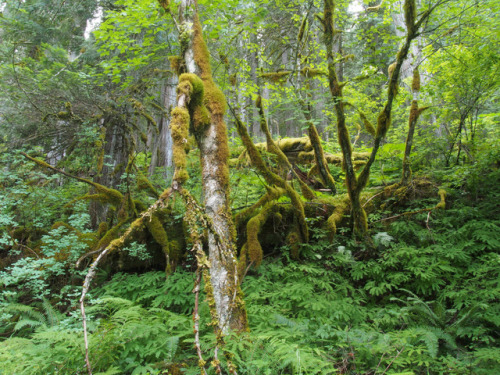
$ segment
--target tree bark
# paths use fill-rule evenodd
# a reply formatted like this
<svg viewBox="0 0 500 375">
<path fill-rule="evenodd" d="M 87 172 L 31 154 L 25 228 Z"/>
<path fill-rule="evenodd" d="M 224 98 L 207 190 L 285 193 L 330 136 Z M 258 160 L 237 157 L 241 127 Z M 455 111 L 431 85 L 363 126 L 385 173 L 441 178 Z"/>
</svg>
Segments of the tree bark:
<svg viewBox="0 0 500 375">
<path fill-rule="evenodd" d="M 209 232 L 208 240 L 210 267 L 210 278 L 213 289 L 213 296 L 218 317 L 218 325 L 222 333 L 226 333 L 230 330 L 242 331 L 247 329 L 247 317 L 237 276 L 237 264 L 235 244 L 235 230 L 229 204 L 229 175 L 228 158 L 229 154 L 226 124 L 224 120 L 224 115 L 226 103 L 223 93 L 217 88 L 213 80 L 210 66 L 208 50 L 203 38 L 201 24 L 198 17 L 196 0 L 181 0 L 179 12 L 182 21 L 179 26 L 181 31 L 181 43 L 184 47 L 183 55 L 188 73 L 194 74 L 200 78 L 203 83 L 204 94 L 202 108 L 190 114 L 192 128 L 200 150 L 200 155 L 205 212 L 212 221 L 216 233 Z M 209 118 L 204 118 L 207 109 Z"/>
<path fill-rule="evenodd" d="M 170 129 L 170 117 L 165 114 L 161 114 L 161 116 L 157 123 L 158 125 L 158 134 L 152 137 L 151 148 L 152 156 L 148 174 L 153 175 L 157 167 L 164 168 L 163 174 L 168 179 L 171 175 L 171 169 L 173 165 L 173 155 L 172 150 L 173 144 Z M 170 113 L 171 109 L 175 104 L 176 98 L 176 94 L 177 76 L 172 74 L 167 77 L 161 85 L 161 105 L 167 113 Z"/>
</svg>

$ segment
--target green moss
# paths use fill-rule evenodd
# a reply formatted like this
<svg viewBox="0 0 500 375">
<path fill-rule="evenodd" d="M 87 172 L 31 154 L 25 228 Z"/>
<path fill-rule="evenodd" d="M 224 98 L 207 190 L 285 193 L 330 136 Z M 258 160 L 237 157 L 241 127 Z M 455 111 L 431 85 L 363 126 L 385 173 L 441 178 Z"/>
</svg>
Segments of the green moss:
<svg viewBox="0 0 500 375">
<path fill-rule="evenodd" d="M 350 208 L 350 201 L 347 195 L 342 197 L 343 198 L 331 201 L 335 206 L 333 213 L 329 216 L 326 223 L 326 227 L 329 233 L 329 240 L 333 240 L 337 230 L 337 228 L 340 224 L 346 213 L 348 213 Z"/>
<path fill-rule="evenodd" d="M 137 178 L 137 187 L 139 191 L 144 191 L 148 193 L 148 195 L 153 196 L 151 197 L 157 198 L 159 197 L 159 193 L 149 180 L 144 176 L 145 175 L 139 174 Z"/>
<path fill-rule="evenodd" d="M 375 128 L 367 118 L 365 114 L 363 112 L 359 111 L 359 115 L 368 133 L 374 136 L 376 135 L 376 131 Z"/>
<path fill-rule="evenodd" d="M 298 138 L 287 138 L 281 139 L 276 142 L 278 146 L 284 153 L 291 152 L 300 151 L 304 151 L 308 152 L 313 150 L 313 148 L 309 138 L 307 137 L 302 137 Z"/>
<path fill-rule="evenodd" d="M 276 72 L 264 73 L 260 74 L 260 77 L 273 83 L 283 83 L 285 82 L 287 78 L 291 73 L 290 71 L 279 71 L 281 72 Z"/>
<path fill-rule="evenodd" d="M 246 245 L 247 247 L 246 251 L 248 255 L 249 261 L 253 262 L 254 266 L 258 268 L 261 263 L 263 258 L 263 252 L 258 236 L 265 224 L 269 217 L 274 214 L 276 210 L 276 206 L 275 201 L 270 201 L 263 206 L 260 212 L 249 220 L 247 224 L 247 241 Z M 280 191 L 276 191 L 276 195 L 283 193 Z"/>
<path fill-rule="evenodd" d="M 183 67 L 182 68 L 183 59 L 179 56 L 168 56 L 168 57 L 170 64 L 171 69 L 178 75 L 182 73 Z"/>
<path fill-rule="evenodd" d="M 313 78 L 319 76 L 328 76 L 328 72 L 324 70 L 311 68 L 309 67 L 304 67 L 306 68 L 301 69 L 300 73 L 304 76 L 306 77 Z"/>
<path fill-rule="evenodd" d="M 173 160 L 175 165 L 174 180 L 181 184 L 185 182 L 189 177 L 186 169 L 187 161 L 185 147 L 187 141 L 190 117 L 187 109 L 177 107 L 172 110 L 172 116 L 170 125 L 173 143 Z"/>
<path fill-rule="evenodd" d="M 300 243 L 300 237 L 299 233 L 295 230 L 293 230 L 287 235 L 286 239 L 286 243 L 290 248 L 290 252 L 291 258 L 296 260 L 299 259 Z"/>
<path fill-rule="evenodd" d="M 97 233 L 96 234 L 99 239 L 101 239 L 109 229 L 108 223 L 106 222 L 101 222 L 98 227 Z"/>
<path fill-rule="evenodd" d="M 416 92 L 420 91 L 421 87 L 421 83 L 420 74 L 418 70 L 418 68 L 415 68 L 413 72 L 412 89 L 415 93 Z"/>
<path fill-rule="evenodd" d="M 413 33 L 417 13 L 415 0 L 405 0 L 403 8 L 404 8 L 405 17 L 405 21 L 408 32 L 409 33 Z"/>
<path fill-rule="evenodd" d="M 160 219 L 158 214 L 155 211 L 150 217 L 145 219 L 145 225 L 146 227 L 153 237 L 153 238 L 160 246 L 165 256 L 166 260 L 166 273 L 169 274 L 173 271 L 171 261 L 171 256 L 170 245 L 167 234 Z"/>
<path fill-rule="evenodd" d="M 267 193 L 260 198 L 256 203 L 242 211 L 235 216 L 235 220 L 236 226 L 238 226 L 245 221 L 248 220 L 251 215 L 260 207 L 274 200 L 276 200 L 287 193 L 284 189 L 274 186 L 266 186 Z"/>
<path fill-rule="evenodd" d="M 126 221 L 124 220 L 125 221 L 121 221 L 116 225 L 107 231 L 98 242 L 95 248 L 95 250 L 102 250 L 106 248 L 111 242 L 112 241 L 118 237 L 121 231 L 123 226 L 125 225 Z"/>
<path fill-rule="evenodd" d="M 325 187 L 329 188 L 334 196 L 336 192 L 335 182 L 328 168 L 326 159 L 325 158 L 319 135 L 316 128 L 313 123 L 310 123 L 308 130 L 309 138 L 313 147 L 315 158 L 316 164 L 318 168 L 319 175 Z"/>
<path fill-rule="evenodd" d="M 384 138 L 389 128 L 391 120 L 391 113 L 390 108 L 386 105 L 382 111 L 380 113 L 377 120 L 377 127 L 376 136 L 379 138 Z"/>
<path fill-rule="evenodd" d="M 440 201 L 435 207 L 435 209 L 445 209 L 446 207 L 446 194 L 447 196 L 446 190 L 442 189 L 439 189 L 438 194 L 440 197 Z"/>
<path fill-rule="evenodd" d="M 306 29 L 307 31 L 308 23 L 307 16 L 304 16 L 301 23 L 298 34 L 297 39 L 298 42 L 300 43 L 302 40 L 304 36 Z"/>
</svg>

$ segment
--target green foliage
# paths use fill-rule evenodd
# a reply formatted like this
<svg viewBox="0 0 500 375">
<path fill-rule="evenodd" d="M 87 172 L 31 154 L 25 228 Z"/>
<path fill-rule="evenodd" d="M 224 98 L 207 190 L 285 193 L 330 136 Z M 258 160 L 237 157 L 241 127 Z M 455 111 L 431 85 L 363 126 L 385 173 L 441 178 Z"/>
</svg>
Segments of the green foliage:
<svg viewBox="0 0 500 375">
<path fill-rule="evenodd" d="M 227 336 L 218 356 L 229 355 L 241 374 L 500 374 L 499 326 L 500 322 L 499 250 L 500 144 L 498 101 L 498 57 L 493 47 L 498 44 L 498 2 L 449 1 L 446 8 L 437 8 L 421 35 L 423 84 L 420 101 L 433 106 L 423 115 L 416 133 L 411 161 L 415 177 L 424 174 L 447 192 L 446 210 L 425 210 L 436 205 L 436 198 L 415 192 L 410 201 L 379 195 L 379 187 L 399 179 L 411 95 L 402 83 L 394 105 L 393 124 L 372 168 L 371 182 L 374 198 L 368 206 L 373 237 L 361 242 L 349 239 L 349 213 L 338 229 L 338 237 L 331 243 L 323 229 L 324 217 L 310 218 L 311 240 L 299 247 L 300 261 L 291 258 L 289 246 L 264 250 L 265 258 L 258 270 L 250 268 L 242 283 L 251 331 Z M 104 9 L 101 26 L 84 42 L 83 30 L 97 8 L 98 1 L 10 0 L 2 2 L 0 57 L 0 357 L 1 374 L 80 374 L 85 372 L 83 341 L 78 303 L 84 271 L 74 270 L 73 263 L 97 241 L 96 227 L 101 221 L 112 227 L 118 223 L 118 211 L 101 206 L 77 198 L 89 193 L 89 186 L 45 170 L 21 157 L 18 151 L 23 150 L 77 176 L 103 182 L 135 200 L 126 214 L 133 218 L 157 199 L 134 185 L 147 173 L 155 134 L 160 130 L 152 117 L 170 112 L 159 91 L 170 71 L 166 56 L 180 54 L 174 24 L 154 0 L 98 2 Z M 285 1 L 199 1 L 217 84 L 227 91 L 234 82 L 234 92 L 226 96 L 234 108 L 239 107 L 255 138 L 259 136 L 253 102 L 257 94 L 262 92 L 269 124 L 274 137 L 302 135 L 305 119 L 297 101 L 304 99 L 311 108 L 312 121 L 323 132 L 325 151 L 338 152 L 333 105 L 325 75 L 312 73 L 326 70 L 325 53 L 321 46 L 321 2 Z M 117 273 L 114 254 L 103 267 L 89 293 L 87 311 L 91 361 L 95 374 L 199 374 L 191 320 L 194 307 L 192 255 L 180 261 L 178 269 L 166 281 L 164 272 Z M 335 25 L 344 53 L 355 56 L 336 65 L 343 74 L 346 117 L 353 147 L 369 151 L 374 139 L 366 132 L 359 110 L 372 122 L 380 111 L 387 82 L 387 68 L 393 59 L 403 30 L 393 30 L 394 1 L 384 2 L 379 8 L 361 12 L 351 10 L 347 1 L 336 1 Z M 264 184 L 251 167 L 231 170 L 231 206 L 238 210 L 253 204 L 265 191 Z M 134 264 L 142 261 L 158 269 L 149 233 L 142 233 L 123 249 Z M 209 362 L 213 360 L 216 339 L 203 295 L 199 310 L 202 355 Z M 202 197 L 198 160 L 198 150 L 188 154 L 189 181 L 184 185 L 197 197 Z M 179 200 L 161 214 L 169 231 L 182 219 L 184 208 Z M 262 78 L 273 72 L 287 72 L 284 82 L 264 82 Z M 340 166 L 331 168 L 342 192 L 345 175 Z M 167 185 L 162 174 L 151 180 L 159 192 Z M 280 227 L 267 231 L 279 241 L 285 236 Z M 307 24 L 298 47 L 295 40 L 302 24 Z M 277 166 L 271 154 L 263 153 L 269 164 Z M 279 204 L 288 207 L 289 198 L 280 198 Z M 298 74 L 305 67 L 310 76 Z"/>
</svg>

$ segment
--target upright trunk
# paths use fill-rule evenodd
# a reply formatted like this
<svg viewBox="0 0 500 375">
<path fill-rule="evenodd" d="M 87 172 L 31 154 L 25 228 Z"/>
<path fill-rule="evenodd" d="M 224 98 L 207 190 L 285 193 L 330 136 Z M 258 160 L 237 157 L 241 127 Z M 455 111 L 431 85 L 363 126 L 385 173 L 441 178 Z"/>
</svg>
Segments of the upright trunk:
<svg viewBox="0 0 500 375">
<path fill-rule="evenodd" d="M 420 74 L 416 68 L 413 73 L 412 92 L 413 90 L 413 100 L 410 108 L 409 123 L 409 127 L 406 141 L 404 157 L 403 161 L 402 184 L 407 184 L 410 179 L 412 174 L 410 162 L 410 156 L 412 148 L 414 134 L 418 118 L 423 111 L 429 107 L 418 108 L 418 97 L 420 89 Z"/>
<path fill-rule="evenodd" d="M 197 12 L 197 5 L 195 0 L 182 0 L 179 13 L 182 17 L 180 27 L 183 31 L 181 43 L 185 45 L 184 56 L 187 71 L 199 77 L 203 83 L 204 96 L 202 105 L 190 114 L 192 128 L 200 150 L 200 155 L 204 201 L 206 213 L 210 218 L 217 233 L 209 233 L 208 243 L 209 247 L 210 277 L 213 288 L 213 296 L 218 317 L 218 325 L 222 332 L 226 334 L 230 329 L 241 331 L 247 328 L 246 314 L 237 277 L 237 263 L 235 247 L 235 230 L 229 206 L 229 178 L 228 157 L 229 153 L 226 124 L 223 119 L 226 105 L 224 95 L 216 86 L 213 80 L 210 66 L 208 50 L 202 35 L 202 29 Z"/>
<path fill-rule="evenodd" d="M 398 90 L 398 83 L 403 63 L 408 55 L 412 42 L 418 35 L 418 30 L 439 3 L 425 11 L 417 21 L 415 0 L 404 0 L 404 11 L 406 30 L 406 38 L 397 55 L 396 62 L 389 80 L 389 84 L 386 102 L 377 119 L 377 125 L 373 148 L 370 157 L 360 174 L 356 176 L 353 166 L 351 145 L 345 118 L 342 89 L 343 83 L 339 81 L 336 71 L 333 50 L 333 39 L 336 33 L 333 26 L 333 18 L 334 4 L 333 0 L 324 0 L 324 17 L 322 21 L 324 28 L 324 40 L 327 51 L 327 56 L 329 83 L 331 93 L 334 99 L 337 118 L 338 137 L 343 155 L 344 167 L 346 171 L 346 184 L 351 204 L 354 234 L 361 237 L 367 233 L 367 221 L 366 214 L 361 204 L 360 196 L 369 179 L 370 170 L 382 141 L 388 131 L 391 121 L 392 106 Z"/>
<path fill-rule="evenodd" d="M 152 136 L 151 149 L 152 155 L 149 170 L 149 174 L 152 175 L 157 167 L 164 168 L 163 173 L 166 178 L 171 177 L 171 168 L 173 165 L 172 156 L 172 139 L 169 126 L 170 126 L 170 116 L 165 114 L 161 114 L 158 123 L 158 133 L 159 134 Z M 172 107 L 175 106 L 177 78 L 175 75 L 169 75 L 161 86 L 161 104 L 166 113 L 170 113 Z"/>
</svg>

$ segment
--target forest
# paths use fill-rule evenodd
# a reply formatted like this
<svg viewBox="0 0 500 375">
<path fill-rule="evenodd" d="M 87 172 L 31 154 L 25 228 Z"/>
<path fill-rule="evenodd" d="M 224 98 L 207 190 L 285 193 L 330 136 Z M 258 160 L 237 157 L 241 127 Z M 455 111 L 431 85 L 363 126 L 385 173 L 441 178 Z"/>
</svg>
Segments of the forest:
<svg viewBox="0 0 500 375">
<path fill-rule="evenodd" d="M 489 0 L 0 0 L 0 375 L 70 374 L 273 375 L 343 374 L 360 375 L 500 374 L 500 1 Z"/>
</svg>

